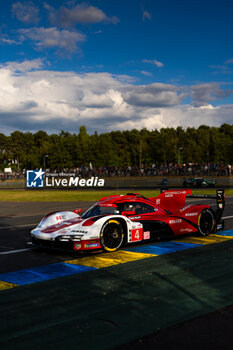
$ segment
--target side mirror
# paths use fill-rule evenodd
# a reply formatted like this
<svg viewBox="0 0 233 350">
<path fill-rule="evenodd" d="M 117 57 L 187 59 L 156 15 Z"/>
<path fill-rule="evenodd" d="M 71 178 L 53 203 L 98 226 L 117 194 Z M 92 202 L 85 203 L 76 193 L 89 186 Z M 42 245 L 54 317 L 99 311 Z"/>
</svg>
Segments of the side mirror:
<svg viewBox="0 0 233 350">
<path fill-rule="evenodd" d="M 128 216 L 135 215 L 135 211 L 123 211 L 122 214 L 124 216 Z"/>
<path fill-rule="evenodd" d="M 82 209 L 80 208 L 78 208 L 73 211 L 77 214 L 81 214 L 82 213 Z"/>
</svg>

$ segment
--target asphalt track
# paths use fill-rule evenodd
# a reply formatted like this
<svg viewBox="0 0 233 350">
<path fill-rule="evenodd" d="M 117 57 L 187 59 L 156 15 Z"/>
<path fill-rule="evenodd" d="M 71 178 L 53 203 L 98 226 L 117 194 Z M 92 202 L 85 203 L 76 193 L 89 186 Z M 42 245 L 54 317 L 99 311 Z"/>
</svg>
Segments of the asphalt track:
<svg viewBox="0 0 233 350">
<path fill-rule="evenodd" d="M 214 235 L 206 238 L 184 237 L 174 240 L 125 247 L 118 252 L 109 254 L 97 253 L 87 255 L 35 249 L 25 243 L 30 242 L 30 231 L 41 218 L 50 211 L 65 209 L 73 209 L 80 206 L 85 209 L 91 204 L 87 202 L 79 203 L 17 203 L 1 202 L 0 231 L 0 349 L 54 349 L 58 347 L 62 349 L 141 349 L 145 348 L 154 349 L 233 349 L 233 198 L 228 198 L 223 215 L 226 219 L 224 232 L 220 235 Z"/>
</svg>

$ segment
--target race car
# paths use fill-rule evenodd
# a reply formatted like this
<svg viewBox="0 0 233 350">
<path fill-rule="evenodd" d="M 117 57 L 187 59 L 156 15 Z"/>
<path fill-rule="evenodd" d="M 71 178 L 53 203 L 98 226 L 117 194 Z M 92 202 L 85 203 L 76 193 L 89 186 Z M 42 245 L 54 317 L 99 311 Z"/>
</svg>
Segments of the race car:
<svg viewBox="0 0 233 350">
<path fill-rule="evenodd" d="M 184 179 L 183 183 L 183 187 L 201 188 L 214 187 L 215 185 L 215 181 L 213 180 L 206 179 L 199 177 L 196 177 L 192 178 Z"/>
<path fill-rule="evenodd" d="M 198 233 L 204 236 L 217 231 L 223 228 L 222 215 L 225 203 L 224 190 L 217 190 L 216 196 L 201 195 L 193 196 L 190 189 L 184 190 L 169 190 L 162 192 L 159 196 L 151 198 L 147 198 L 136 193 L 130 193 L 126 195 L 114 195 L 102 198 L 92 206 L 81 216 L 82 209 L 77 209 L 73 211 L 61 211 L 51 213 L 44 217 L 36 228 L 32 230 L 31 235 L 33 244 L 38 246 L 51 248 L 66 249 L 74 251 L 85 251 L 97 249 L 101 249 L 108 252 L 112 252 L 118 249 L 124 244 L 129 244 L 142 241 L 155 240 L 164 235 L 174 236 L 190 233 Z M 187 195 L 190 198 L 217 198 L 217 203 L 216 209 L 204 204 L 185 204 Z"/>
</svg>

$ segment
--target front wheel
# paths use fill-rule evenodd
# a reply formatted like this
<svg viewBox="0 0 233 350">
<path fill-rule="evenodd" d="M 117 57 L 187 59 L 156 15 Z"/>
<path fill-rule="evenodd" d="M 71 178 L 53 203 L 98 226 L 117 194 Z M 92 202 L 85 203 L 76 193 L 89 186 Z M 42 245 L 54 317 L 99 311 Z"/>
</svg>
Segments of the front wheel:
<svg viewBox="0 0 233 350">
<path fill-rule="evenodd" d="M 101 245 L 104 251 L 111 252 L 116 251 L 121 245 L 123 241 L 124 235 L 122 227 L 119 221 L 117 220 L 108 220 L 104 225 L 101 231 L 100 240 Z"/>
<path fill-rule="evenodd" d="M 214 230 L 215 221 L 214 218 L 213 214 L 210 210 L 206 209 L 203 209 L 199 215 L 198 220 L 198 230 L 201 235 L 205 236 L 213 232 Z"/>
</svg>

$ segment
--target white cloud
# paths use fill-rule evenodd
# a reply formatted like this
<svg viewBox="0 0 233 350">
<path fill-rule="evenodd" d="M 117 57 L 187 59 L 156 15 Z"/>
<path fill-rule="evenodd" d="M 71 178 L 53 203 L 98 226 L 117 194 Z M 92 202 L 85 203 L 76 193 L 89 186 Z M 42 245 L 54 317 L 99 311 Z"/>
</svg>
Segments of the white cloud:
<svg viewBox="0 0 233 350">
<path fill-rule="evenodd" d="M 111 97 L 111 91 L 110 89 L 109 93 L 103 94 L 93 94 L 91 91 L 87 92 L 87 93 L 80 102 L 80 106 L 87 108 L 95 109 L 98 108 L 105 108 L 112 107 L 114 103 L 114 101 Z"/>
<path fill-rule="evenodd" d="M 9 71 L 18 72 L 28 72 L 28 71 L 41 69 L 44 65 L 44 61 L 42 59 L 38 58 L 39 59 L 29 60 L 25 60 L 21 62 L 17 62 L 13 61 L 14 62 L 9 62 L 6 64 L 2 66 L 0 64 L 0 68 L 5 68 L 11 70 Z"/>
<path fill-rule="evenodd" d="M 163 121 L 168 120 L 169 124 L 165 121 L 164 126 L 171 126 L 176 127 L 181 125 L 185 128 L 190 127 L 197 127 L 204 124 L 211 126 L 219 126 L 224 123 L 228 123 L 232 124 L 233 122 L 232 111 L 233 113 L 233 105 L 225 106 L 221 106 L 215 107 L 209 104 L 209 105 L 198 107 L 194 107 L 190 105 L 181 105 L 174 108 L 168 109 L 162 109 L 161 113 L 163 117 Z"/>
<path fill-rule="evenodd" d="M 229 66 L 233 63 L 233 59 L 230 59 L 226 61 L 225 60 L 224 64 L 218 65 L 220 64 L 215 65 L 217 64 L 209 65 L 209 68 L 213 70 L 212 73 L 213 74 L 220 74 L 224 75 L 222 74 L 228 75 L 226 74 L 231 74 L 233 73 L 231 69 L 230 71 L 231 66 Z"/>
<path fill-rule="evenodd" d="M 142 70 L 141 73 L 142 74 L 146 76 L 152 76 L 152 73 L 151 73 L 147 71 Z"/>
<path fill-rule="evenodd" d="M 172 106 L 180 104 L 181 100 L 186 96 L 182 94 L 179 96 L 176 90 L 178 90 L 172 85 L 157 83 L 153 84 L 144 86 L 133 86 L 126 92 L 124 97 L 126 102 L 131 105 L 142 107 L 152 107 L 156 108 Z"/>
<path fill-rule="evenodd" d="M 38 49 L 51 48 L 57 48 L 61 50 L 67 50 L 69 54 L 77 51 L 78 47 L 78 43 L 86 40 L 86 36 L 76 31 L 64 30 L 60 30 L 55 27 L 46 28 L 42 27 L 38 28 L 22 29 L 18 31 L 22 36 L 32 40 L 35 44 Z"/>
<path fill-rule="evenodd" d="M 160 68 L 164 66 L 164 64 L 156 59 L 151 60 L 145 59 L 142 61 L 145 63 L 156 65 L 159 69 Z"/>
<path fill-rule="evenodd" d="M 150 129 L 165 127 L 176 127 L 180 125 L 184 127 L 193 126 L 197 127 L 201 124 L 220 125 L 225 122 L 233 124 L 233 105 L 214 107 L 207 101 L 209 96 L 210 86 L 205 84 L 192 87 L 196 100 L 201 99 L 201 95 L 205 95 L 205 103 L 193 105 L 180 105 L 188 87 L 180 88 L 171 84 L 156 83 L 148 85 L 134 85 L 130 77 L 124 76 L 114 76 L 108 73 L 98 73 L 78 74 L 74 72 L 63 72 L 44 70 L 43 61 L 39 60 L 20 62 L 10 62 L 0 67 L 0 120 L 2 131 L 10 133 L 16 129 L 24 131 L 28 130 L 33 131 L 42 129 L 48 132 L 58 132 L 62 129 L 74 132 L 78 131 L 80 125 L 86 125 L 90 132 L 97 130 L 98 132 L 146 127 Z M 225 97 L 225 92 L 218 86 L 214 92 L 220 96 Z"/>
<path fill-rule="evenodd" d="M 0 41 L 3 43 L 10 45 L 17 45 L 22 43 L 15 40 L 6 38 L 0 38 Z"/>
<path fill-rule="evenodd" d="M 31 1 L 25 2 L 20 2 L 18 1 L 12 5 L 12 14 L 20 21 L 26 24 L 37 24 L 39 21 L 39 10 Z"/>
<path fill-rule="evenodd" d="M 49 12 L 50 21 L 54 25 L 58 25 L 64 27 L 70 27 L 74 26 L 79 23 L 84 24 L 91 24 L 96 23 L 107 22 L 115 24 L 120 20 L 116 17 L 110 17 L 105 14 L 102 10 L 98 8 L 93 6 L 89 6 L 84 2 L 70 8 L 63 6 L 58 10 L 56 10 L 51 6 L 46 3 L 45 2 L 44 6 Z"/>
<path fill-rule="evenodd" d="M 233 94 L 233 90 L 231 89 L 225 89 L 225 90 L 221 88 L 220 83 L 204 83 L 202 84 L 196 85 L 191 87 L 191 96 L 193 101 L 193 105 L 196 107 L 205 106 L 203 105 L 208 105 L 210 101 L 213 101 L 221 99 L 229 96 Z"/>
</svg>

